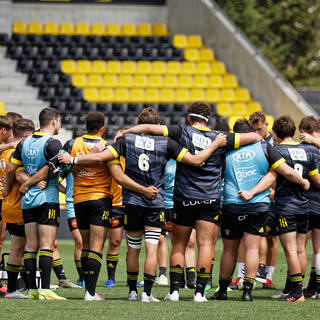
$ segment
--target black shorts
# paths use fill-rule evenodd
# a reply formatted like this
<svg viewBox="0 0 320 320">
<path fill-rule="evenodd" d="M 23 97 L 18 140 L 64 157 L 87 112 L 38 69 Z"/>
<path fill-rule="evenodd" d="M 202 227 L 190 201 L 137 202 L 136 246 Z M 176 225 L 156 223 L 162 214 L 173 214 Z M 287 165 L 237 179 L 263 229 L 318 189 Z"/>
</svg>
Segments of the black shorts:
<svg viewBox="0 0 320 320">
<path fill-rule="evenodd" d="M 126 207 L 117 207 L 113 206 L 111 215 L 109 218 L 108 224 L 109 228 L 114 229 L 119 228 L 124 226 L 125 208 Z"/>
<path fill-rule="evenodd" d="M 75 231 L 73 230 L 78 230 L 77 221 L 77 219 L 75 218 L 68 218 L 67 220 L 70 232 Z"/>
<path fill-rule="evenodd" d="M 24 223 L 7 223 L 6 226 L 7 230 L 12 237 L 12 235 L 14 236 L 21 237 L 25 238 L 25 234 Z"/>
<path fill-rule="evenodd" d="M 275 214 L 270 210 L 266 215 L 266 226 L 270 228 L 270 231 L 267 233 L 273 236 L 277 236 L 277 218 Z"/>
<path fill-rule="evenodd" d="M 24 222 L 25 224 L 37 222 L 35 223 L 39 224 L 55 226 L 59 227 L 60 217 L 60 209 L 59 204 L 55 203 L 45 203 L 37 207 L 29 209 L 24 209 L 22 210 Z"/>
<path fill-rule="evenodd" d="M 219 225 L 220 221 L 220 202 L 217 198 L 213 200 L 199 200 L 179 201 L 175 201 L 174 204 L 173 222 L 178 225 L 184 226 L 188 226 L 193 227 L 197 220 L 202 220 L 214 223 Z"/>
<path fill-rule="evenodd" d="M 291 232 L 295 232 L 305 234 L 308 232 L 308 221 L 309 215 L 307 214 L 300 214 L 296 215 L 277 216 L 277 227 L 278 235 L 279 235 Z"/>
<path fill-rule="evenodd" d="M 308 227 L 308 231 L 311 231 L 313 229 L 320 229 L 320 215 L 314 215 L 310 214 L 309 217 Z"/>
<path fill-rule="evenodd" d="M 229 211 L 224 210 L 221 219 L 221 234 L 222 238 L 233 240 L 234 239 L 238 239 L 242 238 L 245 233 L 262 236 L 266 236 L 266 212 L 254 213 L 243 215 L 236 214 L 228 212 Z"/>
<path fill-rule="evenodd" d="M 125 210 L 125 230 L 130 231 L 137 231 L 144 230 L 144 227 L 147 226 L 161 228 L 163 227 L 165 217 L 164 208 L 150 208 L 132 205 L 126 205 Z"/>
<path fill-rule="evenodd" d="M 99 226 L 108 227 L 108 223 L 112 208 L 112 199 L 109 197 L 100 199 L 87 201 L 74 204 L 75 213 L 77 221 L 78 228 L 82 230 L 86 230 L 90 229 L 90 225 L 94 225 Z"/>
</svg>

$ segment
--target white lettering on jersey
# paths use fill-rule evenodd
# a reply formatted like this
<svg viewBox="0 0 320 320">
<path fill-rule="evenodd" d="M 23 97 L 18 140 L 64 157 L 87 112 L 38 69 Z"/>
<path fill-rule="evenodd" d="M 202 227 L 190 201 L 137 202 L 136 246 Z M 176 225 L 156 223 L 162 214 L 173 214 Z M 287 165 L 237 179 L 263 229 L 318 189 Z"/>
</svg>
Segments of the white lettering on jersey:
<svg viewBox="0 0 320 320">
<path fill-rule="evenodd" d="M 152 151 L 154 150 L 155 140 L 151 138 L 139 136 L 136 136 L 135 145 L 138 148 L 146 150 Z"/>
<path fill-rule="evenodd" d="M 251 167 L 252 168 L 242 168 L 236 171 L 236 178 L 238 182 L 240 182 L 244 179 L 251 178 L 257 175 L 257 170 L 255 168 Z"/>
<path fill-rule="evenodd" d="M 192 136 L 192 141 L 193 145 L 199 148 L 204 149 L 208 147 L 211 143 L 213 141 L 209 138 L 199 134 L 193 133 Z"/>
<path fill-rule="evenodd" d="M 247 150 L 245 149 L 234 153 L 232 156 L 235 161 L 240 162 L 247 162 L 255 158 L 255 152 L 251 150 Z"/>
<path fill-rule="evenodd" d="M 307 156 L 305 150 L 301 148 L 289 148 L 288 150 L 290 154 L 292 160 L 308 161 L 307 160 Z"/>
</svg>

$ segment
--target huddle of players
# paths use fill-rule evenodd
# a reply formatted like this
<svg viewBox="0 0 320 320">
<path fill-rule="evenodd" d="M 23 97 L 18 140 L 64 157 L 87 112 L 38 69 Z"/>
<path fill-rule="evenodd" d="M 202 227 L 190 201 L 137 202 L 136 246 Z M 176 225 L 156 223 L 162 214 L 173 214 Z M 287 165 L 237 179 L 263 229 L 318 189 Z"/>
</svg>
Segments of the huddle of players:
<svg viewBox="0 0 320 320">
<path fill-rule="evenodd" d="M 267 143 L 261 142 L 261 136 L 252 132 L 251 124 L 244 120 L 239 120 L 234 129 L 235 133 L 220 133 L 206 128 L 211 106 L 201 102 L 195 102 L 189 106 L 186 126 L 160 126 L 160 117 L 155 110 L 149 107 L 142 110 L 138 117 L 138 126 L 122 131 L 115 144 L 107 146 L 102 137 L 104 130 L 104 116 L 96 111 L 85 116 L 88 134 L 66 143 L 65 148 L 69 153 L 59 153 L 62 144 L 51 137 L 60 128 L 60 117 L 56 110 L 47 108 L 40 113 L 40 131 L 20 142 L 8 166 L 4 193 L 5 197 L 11 191 L 15 172 L 22 166 L 30 176 L 26 183 L 27 190 L 22 200 L 22 208 L 27 242 L 24 257 L 29 293 L 27 297 L 37 299 L 62 299 L 49 289 L 52 258 L 52 249 L 59 221 L 58 180 L 59 163 L 71 164 L 74 181 L 73 197 L 75 213 L 83 244 L 81 256 L 81 266 L 86 287 L 85 300 L 105 300 L 95 291 L 102 260 L 102 251 L 109 219 L 112 212 L 112 193 L 110 189 L 113 177 L 116 182 L 124 187 L 122 191 L 123 206 L 119 215 L 123 214 L 128 243 L 127 270 L 129 293 L 128 299 L 132 301 L 138 300 L 137 285 L 140 252 L 143 233 L 145 238 L 146 256 L 144 271 L 144 290 L 141 297 L 142 302 L 159 302 L 151 293 L 157 267 L 157 248 L 164 218 L 163 209 L 163 173 L 166 160 L 173 158 L 177 160 L 174 194 L 173 241 L 170 263 L 170 291 L 164 300 L 178 301 L 180 284 L 183 273 L 185 247 L 193 228 L 197 230 L 198 257 L 196 287 L 194 301 L 199 302 L 207 301 L 204 292 L 209 276 L 214 245 L 220 218 L 224 248 L 220 269 L 220 289 L 213 299 L 227 299 L 226 290 L 230 282 L 240 238 L 244 236 L 247 251 L 243 300 L 252 301 L 251 291 L 258 264 L 258 250 L 261 238 L 266 232 L 266 215 L 269 210 L 269 188 L 277 178 L 275 205 L 281 242 L 288 257 L 296 247 L 292 235 L 300 234 L 301 219 L 308 204 L 303 189 L 308 189 L 310 183 L 306 179 L 308 171 L 317 185 L 318 173 L 314 153 L 285 139 L 294 137 L 294 127 L 287 125 L 293 122 L 289 117 L 282 117 L 276 120 L 273 127 L 274 139 L 282 143 L 277 150 Z M 300 301 L 302 287 L 300 262 L 287 260 L 292 289 L 287 297 L 287 301 Z M 38 248 L 40 248 L 39 266 L 41 271 L 42 289 L 38 290 L 35 284 L 36 259 Z M 41 190 L 35 185 L 46 178 L 49 174 L 48 188 Z M 222 213 L 220 217 L 221 184 L 224 175 L 224 184 Z M 119 161 L 121 155 L 125 160 L 125 173 Z M 276 179 L 275 171 L 284 175 L 291 183 L 279 175 Z"/>
</svg>

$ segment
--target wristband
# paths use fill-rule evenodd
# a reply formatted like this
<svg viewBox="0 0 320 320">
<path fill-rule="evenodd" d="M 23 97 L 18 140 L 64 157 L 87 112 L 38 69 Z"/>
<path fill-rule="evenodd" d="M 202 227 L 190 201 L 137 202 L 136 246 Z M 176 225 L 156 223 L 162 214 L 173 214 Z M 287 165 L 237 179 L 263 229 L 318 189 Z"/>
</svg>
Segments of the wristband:
<svg viewBox="0 0 320 320">
<path fill-rule="evenodd" d="M 78 157 L 74 157 L 73 159 L 73 163 L 74 165 L 77 164 Z"/>
</svg>

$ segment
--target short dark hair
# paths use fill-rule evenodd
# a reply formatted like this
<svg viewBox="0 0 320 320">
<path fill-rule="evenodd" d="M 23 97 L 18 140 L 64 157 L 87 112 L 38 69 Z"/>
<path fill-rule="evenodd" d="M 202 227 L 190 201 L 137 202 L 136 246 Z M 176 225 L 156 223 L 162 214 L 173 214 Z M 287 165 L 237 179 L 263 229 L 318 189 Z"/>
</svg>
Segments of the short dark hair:
<svg viewBox="0 0 320 320">
<path fill-rule="evenodd" d="M 252 124 L 249 120 L 245 118 L 240 118 L 242 119 L 239 119 L 234 123 L 233 130 L 236 133 L 245 133 L 252 132 L 254 131 L 252 125 Z"/>
<path fill-rule="evenodd" d="M 320 130 L 320 121 L 313 116 L 305 116 L 301 121 L 299 125 L 299 129 L 300 131 L 303 130 L 308 133 L 310 134 L 314 132 L 319 132 Z"/>
<path fill-rule="evenodd" d="M 211 106 L 208 104 L 202 101 L 195 101 L 189 105 L 187 112 L 189 114 L 194 113 L 192 114 L 197 114 L 206 118 L 209 118 L 211 110 Z M 200 117 L 190 116 L 191 123 L 192 122 L 199 121 L 205 121 L 204 119 Z"/>
<path fill-rule="evenodd" d="M 40 128 L 46 127 L 50 122 L 51 120 L 56 119 L 58 118 L 60 114 L 58 110 L 54 108 L 45 108 L 43 109 L 42 109 L 39 115 L 39 118 Z"/>
<path fill-rule="evenodd" d="M 151 107 L 146 107 L 148 108 L 144 108 L 139 114 L 137 120 L 137 124 L 160 124 L 161 120 L 159 113 L 153 108 Z"/>
<path fill-rule="evenodd" d="M 280 139 L 284 139 L 288 137 L 293 137 L 295 133 L 296 127 L 295 123 L 291 117 L 287 115 L 283 116 L 281 116 L 274 121 L 272 129 Z"/>
<path fill-rule="evenodd" d="M 16 120 L 21 119 L 24 117 L 20 114 L 15 112 L 7 112 L 5 116 L 14 123 Z"/>
<path fill-rule="evenodd" d="M 217 121 L 215 125 L 214 130 L 221 131 L 229 132 L 230 130 L 229 123 L 228 125 L 228 120 L 223 118 L 222 118 L 218 120 Z"/>
<path fill-rule="evenodd" d="M 253 113 L 252 113 L 249 118 L 250 122 L 254 125 L 260 122 L 264 123 L 266 122 L 266 118 L 263 112 L 262 111 L 258 111 Z"/>
<path fill-rule="evenodd" d="M 1 114 L 0 119 L 0 129 L 4 128 L 8 130 L 12 129 L 12 121 L 10 120 L 5 116 L 2 116 Z"/>
<path fill-rule="evenodd" d="M 105 117 L 103 113 L 94 111 L 88 113 L 85 118 L 86 124 L 86 128 L 88 132 L 96 132 L 105 126 Z"/>
<path fill-rule="evenodd" d="M 33 133 L 35 129 L 35 126 L 32 120 L 23 118 L 15 121 L 13 125 L 13 134 L 14 138 L 19 138 L 23 137 L 26 131 L 31 131 L 31 133 Z"/>
</svg>

